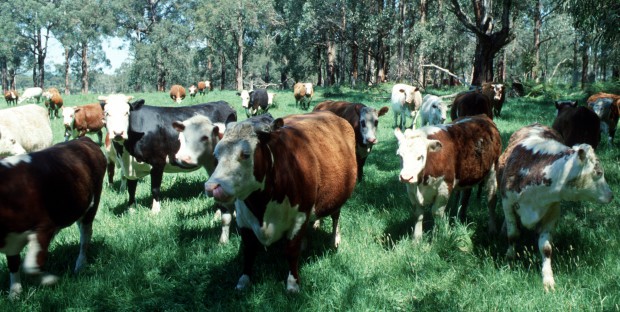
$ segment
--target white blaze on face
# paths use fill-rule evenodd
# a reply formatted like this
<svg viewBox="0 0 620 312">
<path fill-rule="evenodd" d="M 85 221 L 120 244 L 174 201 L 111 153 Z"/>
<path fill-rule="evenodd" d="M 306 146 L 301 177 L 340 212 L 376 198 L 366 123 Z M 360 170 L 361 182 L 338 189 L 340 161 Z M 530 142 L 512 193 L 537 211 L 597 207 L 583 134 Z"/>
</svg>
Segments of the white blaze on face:
<svg viewBox="0 0 620 312">
<path fill-rule="evenodd" d="M 247 108 L 249 108 L 250 96 L 249 92 L 246 90 L 242 90 L 240 94 L 240 95 L 242 102 L 242 107 Z"/>
<path fill-rule="evenodd" d="M 402 162 L 402 168 L 399 175 L 400 182 L 410 183 L 414 184 L 419 183 L 418 178 L 423 169 L 425 168 L 428 152 L 438 152 L 441 148 L 441 143 L 436 140 L 427 140 L 427 134 L 421 131 L 408 129 L 403 133 L 397 128 L 395 131 L 395 135 L 398 140 L 399 145 L 397 153 L 401 158 Z"/>
<path fill-rule="evenodd" d="M 213 124 L 208 117 L 200 115 L 196 115 L 182 122 L 183 129 L 179 134 L 180 147 L 175 156 L 177 161 L 185 163 L 189 165 L 197 165 L 201 158 L 213 154 L 213 150 L 217 142 L 216 139 L 219 139 L 214 131 L 217 125 L 218 133 L 224 131 L 224 125 L 220 123 Z"/>
<path fill-rule="evenodd" d="M 494 84 L 492 85 L 494 92 L 494 100 L 498 100 L 497 101 L 501 100 L 503 87 L 503 84 Z"/>
<path fill-rule="evenodd" d="M 62 108 L 63 123 L 65 127 L 72 127 L 75 115 L 75 111 L 73 107 L 62 107 L 61 110 Z"/>
<path fill-rule="evenodd" d="M 360 127 L 359 127 L 363 140 L 363 144 L 368 145 L 368 144 L 372 145 L 377 143 L 376 133 L 378 124 L 378 114 L 376 110 L 372 108 L 368 107 L 363 107 L 360 113 L 359 120 L 360 118 Z"/>
<path fill-rule="evenodd" d="M 107 97 L 99 98 L 105 100 L 106 103 L 104 107 L 104 117 L 107 130 L 113 140 L 119 141 L 126 140 L 128 137 L 129 120 L 130 108 L 129 101 L 133 98 L 130 96 L 126 96 L 122 94 L 115 94 Z"/>
<path fill-rule="evenodd" d="M 189 94 L 191 95 L 195 95 L 197 91 L 197 88 L 193 85 L 189 87 Z"/>
</svg>

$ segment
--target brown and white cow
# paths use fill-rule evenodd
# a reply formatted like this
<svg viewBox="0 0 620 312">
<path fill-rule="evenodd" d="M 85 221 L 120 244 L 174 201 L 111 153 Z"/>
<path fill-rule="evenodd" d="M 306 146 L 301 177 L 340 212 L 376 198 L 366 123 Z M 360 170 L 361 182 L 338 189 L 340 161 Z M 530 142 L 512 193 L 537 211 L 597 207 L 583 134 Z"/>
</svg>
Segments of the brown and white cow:
<svg viewBox="0 0 620 312">
<path fill-rule="evenodd" d="M 342 101 L 333 101 L 330 100 L 319 103 L 313 110 L 318 111 L 325 110 L 330 111 L 343 118 L 349 122 L 355 131 L 357 171 L 358 173 L 357 178 L 359 183 L 363 178 L 363 166 L 374 145 L 378 142 L 376 133 L 377 133 L 379 117 L 383 116 L 388 112 L 389 108 L 385 106 L 381 108 L 377 111 L 375 108 L 369 107 L 361 103 L 354 103 Z"/>
<path fill-rule="evenodd" d="M 58 91 L 58 90 L 54 88 L 50 88 L 49 90 L 42 93 L 42 95 L 45 99 L 44 103 L 48 110 L 49 117 L 53 119 L 56 118 L 60 118 L 58 111 L 59 112 L 63 105 L 63 101 L 62 97 Z"/>
<path fill-rule="evenodd" d="M 180 85 L 173 85 L 170 90 L 170 97 L 175 103 L 179 104 L 183 101 L 186 96 L 185 88 Z"/>
<path fill-rule="evenodd" d="M 417 114 L 422 104 L 422 96 L 419 88 L 405 84 L 395 84 L 392 89 L 391 97 L 392 109 L 394 117 L 394 127 L 400 126 L 401 129 L 406 128 L 407 115 L 411 115 L 413 119 L 412 128 L 415 128 L 415 124 L 417 119 Z M 400 115 L 400 124 L 396 123 Z"/>
<path fill-rule="evenodd" d="M 599 92 L 591 96 L 587 100 L 587 106 L 591 109 L 598 115 L 601 120 L 601 131 L 603 136 L 607 138 L 607 141 L 610 146 L 614 138 L 617 125 L 620 118 L 620 95 Z"/>
<path fill-rule="evenodd" d="M 86 265 L 86 253 L 92 234 L 92 225 L 99 204 L 106 164 L 106 160 L 98 145 L 89 138 L 80 139 L 61 143 L 41 151 L 0 159 L 0 179 L 11 182 L 0 185 L 0 251 L 6 255 L 11 280 L 9 296 L 15 299 L 22 291 L 20 272 L 21 261 L 20 252 L 27 243 L 28 248 L 23 265 L 24 271 L 29 274 L 35 274 L 41 277 L 41 283 L 47 285 L 55 283 L 58 278 L 42 270 L 48 255 L 48 248 L 55 234 L 60 230 L 77 222 L 80 232 L 80 251 L 75 266 L 75 273 Z"/>
<path fill-rule="evenodd" d="M 462 117 L 483 114 L 487 115 L 491 119 L 493 119 L 492 103 L 490 98 L 477 90 L 460 93 L 456 96 L 451 107 L 450 115 L 452 120 Z"/>
<path fill-rule="evenodd" d="M 515 243 L 520 234 L 520 228 L 537 231 L 539 235 L 538 245 L 542 258 L 542 278 L 545 291 L 554 290 L 555 284 L 551 264 L 552 247 L 551 245 L 552 233 L 559 218 L 561 201 L 593 201 L 601 203 L 609 203 L 614 197 L 605 179 L 603 170 L 591 146 L 587 144 L 576 145 L 571 148 L 561 143 L 561 138 L 557 132 L 548 127 L 538 124 L 534 124 L 522 128 L 512 135 L 505 152 L 501 155 L 499 169 L 499 186 L 506 223 L 509 246 L 507 252 L 509 258 L 515 258 Z"/>
<path fill-rule="evenodd" d="M 309 109 L 314 93 L 313 83 L 303 83 L 299 82 L 294 85 L 294 96 L 296 103 L 296 108 L 298 104 L 303 109 Z"/>
<path fill-rule="evenodd" d="M 80 137 L 86 135 L 86 133 L 96 133 L 98 137 L 99 143 L 101 146 L 103 133 L 102 130 L 105 126 L 103 109 L 100 103 L 94 103 L 90 104 L 74 107 L 63 107 L 62 109 L 63 123 L 65 127 L 65 142 L 72 136 L 75 137 Z"/>
<path fill-rule="evenodd" d="M 402 158 L 402 168 L 399 175 L 400 182 L 406 183 L 408 196 L 414 208 L 414 216 L 416 220 L 414 231 L 414 239 L 419 240 L 422 235 L 423 207 L 432 205 L 432 211 L 435 217 L 443 217 L 445 208 L 453 190 L 462 190 L 460 217 L 464 218 L 471 193 L 471 188 L 477 185 L 485 187 L 488 196 L 489 224 L 489 232 L 496 232 L 495 217 L 496 193 L 497 186 L 496 170 L 502 146 L 500 134 L 492 120 L 483 115 L 460 118 L 449 124 L 422 127 L 416 130 L 408 129 L 403 133 L 399 128 L 395 129 L 395 135 L 399 145 L 397 153 Z"/>
<path fill-rule="evenodd" d="M 238 282 L 237 289 L 244 289 L 249 285 L 254 261 L 261 244 L 267 247 L 283 238 L 287 240 L 285 253 L 289 263 L 289 274 L 287 280 L 287 290 L 291 292 L 299 291 L 300 280 L 298 267 L 302 244 L 310 219 L 331 216 L 333 223 L 333 244 L 337 247 L 340 242 L 338 221 L 341 207 L 351 195 L 356 183 L 355 136 L 353 129 L 347 121 L 330 112 L 319 111 L 301 115 L 292 115 L 274 120 L 270 125 L 259 119 L 251 119 L 227 126 L 226 133 L 215 149 L 215 156 L 218 162 L 216 169 L 205 184 L 205 192 L 219 202 L 229 203 L 234 202 L 236 209 L 236 221 L 241 234 L 244 262 L 243 273 Z"/>
<path fill-rule="evenodd" d="M 13 90 L 7 90 L 4 94 L 5 99 L 8 107 L 9 106 L 12 104 L 16 106 L 19 98 L 19 95 L 17 91 Z"/>
<path fill-rule="evenodd" d="M 188 89 L 190 97 L 193 98 L 196 96 L 198 90 L 196 86 L 192 84 Z"/>
<path fill-rule="evenodd" d="M 505 101 L 505 89 L 504 85 L 500 83 L 489 82 L 484 84 L 483 82 L 481 92 L 485 95 L 491 100 L 491 104 L 493 111 L 494 116 L 500 117 L 501 112 L 503 105 Z"/>
<path fill-rule="evenodd" d="M 571 146 L 583 143 L 589 144 L 596 149 L 599 143 L 601 135 L 600 126 L 600 118 L 591 110 L 583 106 L 577 106 L 577 101 L 556 101 L 555 104 L 557 111 L 557 115 L 551 127 L 561 135 L 564 145 Z"/>
</svg>

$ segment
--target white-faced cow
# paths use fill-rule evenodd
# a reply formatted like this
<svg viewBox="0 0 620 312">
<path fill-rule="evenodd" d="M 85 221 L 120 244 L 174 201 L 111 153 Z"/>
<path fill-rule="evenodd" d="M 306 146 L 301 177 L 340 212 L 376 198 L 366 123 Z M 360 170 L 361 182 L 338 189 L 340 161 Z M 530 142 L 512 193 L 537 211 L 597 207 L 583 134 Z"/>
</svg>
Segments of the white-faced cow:
<svg viewBox="0 0 620 312">
<path fill-rule="evenodd" d="M 446 119 L 447 106 L 443 102 L 440 97 L 433 95 L 427 95 L 423 97 L 423 102 L 420 109 L 420 126 L 433 125 L 443 124 Z"/>
<path fill-rule="evenodd" d="M 18 99 L 19 99 L 19 95 L 17 91 L 15 90 L 7 90 L 4 94 L 5 99 L 8 107 L 12 105 L 10 104 L 17 105 Z"/>
<path fill-rule="evenodd" d="M 487 191 L 487 195 L 489 215 L 489 232 L 496 232 L 495 217 L 496 191 L 497 187 L 496 170 L 501 150 L 501 137 L 493 121 L 483 115 L 460 118 L 450 124 L 423 127 L 416 130 L 407 129 L 404 133 L 399 129 L 394 129 L 399 145 L 397 153 L 402 158 L 402 168 L 399 175 L 400 182 L 406 183 L 407 193 L 414 208 L 414 217 L 417 221 L 414 230 L 414 239 L 419 240 L 422 235 L 423 207 L 431 205 L 433 214 L 437 217 L 443 217 L 445 208 L 453 190 L 462 190 L 460 217 L 464 219 L 472 187 L 477 185 L 484 186 Z"/>
<path fill-rule="evenodd" d="M 215 156 L 218 162 L 216 169 L 205 184 L 206 193 L 221 202 L 235 203 L 237 224 L 241 234 L 244 261 L 243 273 L 238 282 L 237 289 L 244 289 L 249 285 L 254 261 L 261 244 L 267 247 L 281 239 L 287 240 L 285 253 L 289 263 L 289 274 L 287 280 L 287 290 L 291 292 L 299 291 L 300 280 L 298 267 L 302 244 L 310 219 L 331 216 L 333 223 L 333 244 L 337 247 L 340 241 L 338 221 L 341 207 L 351 195 L 356 184 L 355 135 L 353 129 L 348 122 L 332 113 L 322 111 L 301 115 L 292 115 L 274 120 L 270 125 L 262 119 L 252 119 L 227 126 L 225 135 L 215 148 Z"/>
<path fill-rule="evenodd" d="M 179 104 L 183 101 L 186 96 L 185 88 L 183 86 L 179 85 L 172 85 L 170 91 L 170 97 L 175 103 Z"/>
<path fill-rule="evenodd" d="M 610 203 L 613 195 L 605 179 L 603 170 L 591 146 L 586 144 L 575 145 L 571 148 L 561 143 L 560 135 L 550 128 L 539 124 L 534 124 L 520 129 L 511 136 L 507 149 L 501 156 L 499 165 L 500 191 L 507 229 L 509 244 L 507 255 L 510 259 L 515 257 L 515 243 L 520 234 L 520 229 L 534 230 L 539 234 L 538 247 L 542 257 L 542 278 L 545 291 L 554 290 L 555 284 L 551 264 L 552 247 L 551 245 L 552 233 L 560 216 L 560 201 L 593 201 L 601 203 Z"/>
<path fill-rule="evenodd" d="M 267 91 L 263 89 L 250 90 L 252 91 L 243 90 L 236 94 L 241 97 L 242 103 L 242 107 L 245 109 L 247 117 L 256 116 L 259 112 L 266 113 L 269 108 L 269 97 Z"/>
<path fill-rule="evenodd" d="M 485 114 L 491 119 L 493 119 L 492 103 L 489 97 L 477 90 L 460 93 L 456 96 L 451 107 L 451 119 L 454 120 L 461 117 L 478 115 L 479 114 Z"/>
<path fill-rule="evenodd" d="M 299 82 L 294 85 L 294 96 L 296 103 L 296 108 L 298 104 L 303 109 L 309 109 L 314 93 L 313 83 L 303 83 Z"/>
<path fill-rule="evenodd" d="M 620 96 L 614 94 L 604 93 L 600 92 L 591 96 L 587 100 L 587 106 L 591 109 L 598 115 L 601 120 L 601 131 L 603 136 L 607 138 L 607 141 L 610 146 L 613 141 L 618 122 L 620 118 Z"/>
<path fill-rule="evenodd" d="M 394 117 L 394 127 L 400 126 L 403 130 L 406 126 L 407 115 L 411 115 L 413 118 L 412 128 L 415 128 L 415 124 L 417 119 L 417 114 L 422 104 L 422 97 L 418 87 L 416 87 L 404 84 L 395 84 L 392 89 L 391 97 L 392 109 Z M 400 117 L 400 123 L 397 123 L 399 115 Z"/>
<path fill-rule="evenodd" d="M 99 98 L 105 101 L 104 112 L 107 129 L 114 143 L 114 147 L 124 175 L 128 179 L 127 183 L 129 195 L 129 206 L 135 205 L 135 193 L 138 179 L 150 174 L 151 178 L 151 190 L 153 199 L 152 212 L 157 214 L 160 210 L 160 188 L 164 172 L 184 172 L 196 170 L 201 167 L 188 165 L 177 161 L 175 156 L 180 146 L 178 131 L 174 129 L 173 122 L 187 119 L 197 114 L 208 116 L 214 122 L 225 123 L 236 120 L 236 113 L 227 103 L 222 101 L 183 107 L 159 107 L 144 105 L 144 100 L 139 100 L 130 104 L 131 97 L 119 94 Z"/>
<path fill-rule="evenodd" d="M 196 86 L 195 85 L 191 85 L 188 89 L 190 97 L 190 98 L 194 98 L 196 95 L 198 90 Z"/>
<path fill-rule="evenodd" d="M 484 84 L 483 82 L 481 92 L 485 95 L 490 99 L 493 112 L 494 116 L 500 117 L 501 112 L 503 105 L 505 101 L 505 89 L 504 85 L 500 83 L 489 82 Z"/>
<path fill-rule="evenodd" d="M 600 126 L 600 118 L 591 110 L 583 106 L 577 106 L 577 101 L 556 101 L 555 104 L 557 110 L 557 114 L 552 126 L 561 136 L 565 145 L 570 146 L 583 143 L 589 144 L 596 149 L 599 143 L 601 135 Z"/>
<path fill-rule="evenodd" d="M 53 141 L 53 134 L 47 110 L 44 108 L 35 104 L 7 108 L 0 111 L 0 157 L 3 157 L 37 151 L 51 146 Z"/>
<path fill-rule="evenodd" d="M 58 144 L 54 146 L 37 152 L 4 158 L 0 162 L 0 179 L 7 182 L 0 187 L 0 251 L 6 255 L 11 280 L 9 296 L 15 299 L 22 291 L 20 272 L 21 261 L 20 252 L 27 243 L 28 248 L 23 266 L 24 271 L 29 274 L 35 274 L 41 277 L 41 283 L 45 285 L 54 284 L 58 278 L 42 270 L 48 255 L 48 248 L 55 234 L 60 230 L 77 222 L 80 232 L 80 251 L 75 266 L 75 273 L 86 265 L 86 253 L 92 234 L 92 225 L 99 204 L 106 164 L 106 160 L 98 145 L 88 138 L 80 139 Z"/>
<path fill-rule="evenodd" d="M 328 100 L 318 104 L 313 111 L 327 110 L 332 112 L 348 121 L 354 129 L 355 133 L 356 149 L 356 159 L 358 170 L 357 178 L 359 183 L 363 178 L 363 167 L 367 158 L 373 147 L 377 142 L 377 133 L 379 117 L 383 116 L 388 112 L 389 108 L 385 106 L 378 111 L 374 108 L 365 105 L 360 103 L 354 103 L 342 101 L 332 101 Z"/>
<path fill-rule="evenodd" d="M 92 103 L 74 107 L 63 107 L 62 109 L 63 123 L 65 127 L 65 142 L 72 136 L 75 137 L 80 137 L 85 135 L 88 133 L 96 133 L 100 146 L 102 143 L 102 139 L 103 135 L 102 130 L 105 126 L 104 121 L 104 116 L 102 106 L 98 103 Z"/>
</svg>

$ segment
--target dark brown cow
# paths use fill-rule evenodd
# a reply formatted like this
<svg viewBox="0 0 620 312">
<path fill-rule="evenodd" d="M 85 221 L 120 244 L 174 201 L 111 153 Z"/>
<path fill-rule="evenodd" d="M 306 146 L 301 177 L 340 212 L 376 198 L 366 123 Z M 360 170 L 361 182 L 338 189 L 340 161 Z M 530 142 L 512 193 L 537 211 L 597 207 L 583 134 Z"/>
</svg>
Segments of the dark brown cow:
<svg viewBox="0 0 620 312">
<path fill-rule="evenodd" d="M 457 95 L 452 104 L 450 113 L 452 121 L 462 117 L 483 114 L 487 115 L 491 119 L 493 119 L 493 115 L 491 99 L 479 91 L 466 91 L 468 92 L 463 92 Z"/>
<path fill-rule="evenodd" d="M 491 102 L 494 116 L 500 117 L 501 112 L 503 105 L 505 101 L 505 86 L 500 83 L 489 82 L 484 84 L 483 82 L 481 92 L 489 98 Z"/>
<path fill-rule="evenodd" d="M 80 137 L 86 135 L 86 133 L 95 133 L 97 134 L 100 146 L 102 143 L 102 129 L 105 127 L 103 110 L 100 103 L 93 103 L 75 107 L 62 107 L 63 122 L 65 127 L 65 142 L 72 136 L 75 137 Z"/>
<path fill-rule="evenodd" d="M 243 274 L 238 281 L 237 289 L 244 289 L 249 285 L 254 261 L 261 244 L 266 247 L 283 238 L 287 239 L 286 252 L 290 270 L 287 280 L 287 290 L 291 292 L 299 291 L 300 280 L 298 268 L 302 242 L 310 219 L 331 216 L 333 223 L 333 243 L 337 247 L 340 241 L 338 222 L 341 207 L 351 195 L 356 183 L 355 136 L 353 129 L 347 121 L 330 112 L 321 111 L 302 115 L 292 115 L 274 120 L 271 124 L 264 122 L 265 118 L 253 119 L 231 125 L 227 128 L 223 138 L 216 146 L 214 154 L 218 161 L 217 167 L 204 186 L 207 194 L 224 203 L 235 203 L 237 224 L 241 234 L 244 260 Z"/>
<path fill-rule="evenodd" d="M 587 99 L 587 106 L 591 109 L 598 115 L 601 120 L 601 132 L 607 136 L 607 142 L 611 144 L 614 138 L 617 125 L 620 118 L 620 96 L 614 94 L 604 93 L 600 92 L 591 96 Z"/>
<path fill-rule="evenodd" d="M 477 185 L 484 186 L 488 194 L 489 226 L 489 232 L 496 232 L 495 217 L 496 193 L 497 186 L 496 171 L 502 145 L 500 135 L 493 121 L 484 115 L 477 115 L 458 119 L 450 124 L 435 126 L 426 126 L 416 130 L 408 129 L 403 133 L 399 128 L 394 130 L 399 143 L 397 154 L 402 158 L 402 169 L 399 176 L 401 182 L 406 183 L 408 195 L 415 209 L 414 217 L 417 221 L 414 231 L 414 239 L 419 240 L 422 234 L 423 207 L 432 205 L 435 217 L 443 217 L 445 207 L 453 190 L 462 190 L 460 216 L 462 220 L 465 216 L 472 187 Z"/>
<path fill-rule="evenodd" d="M 387 113 L 389 109 L 386 105 L 377 111 L 375 108 L 369 107 L 361 103 L 354 103 L 342 101 L 332 101 L 328 100 L 318 104 L 314 109 L 314 111 L 328 110 L 343 118 L 349 122 L 355 131 L 356 149 L 356 158 L 358 170 L 358 174 L 357 178 L 359 183 L 363 178 L 363 167 L 368 156 L 377 140 L 376 134 L 378 127 L 378 122 L 379 118 Z"/>
<path fill-rule="evenodd" d="M 577 106 L 577 101 L 556 101 L 555 105 L 557 109 L 557 114 L 552 127 L 555 130 L 562 136 L 565 145 L 572 146 L 576 144 L 585 143 L 589 144 L 596 149 L 600 140 L 600 118 L 591 110 L 582 106 Z"/>
<path fill-rule="evenodd" d="M 52 284 L 57 280 L 56 276 L 42 272 L 47 256 L 51 240 L 58 231 L 76 222 L 80 230 L 80 252 L 74 269 L 77 273 L 86 263 L 86 252 L 92 233 L 92 224 L 99 204 L 106 164 L 105 157 L 98 146 L 90 138 L 84 137 L 77 140 L 61 143 L 41 151 L 22 155 L 8 157 L 0 160 L 0 179 L 11 182 L 2 184 L 0 188 L 0 251 L 6 255 L 10 274 L 11 284 L 9 294 L 11 298 L 18 297 L 22 290 L 20 275 L 20 253 L 25 245 L 29 245 L 23 267 L 27 274 L 41 274 L 42 284 Z"/>
</svg>

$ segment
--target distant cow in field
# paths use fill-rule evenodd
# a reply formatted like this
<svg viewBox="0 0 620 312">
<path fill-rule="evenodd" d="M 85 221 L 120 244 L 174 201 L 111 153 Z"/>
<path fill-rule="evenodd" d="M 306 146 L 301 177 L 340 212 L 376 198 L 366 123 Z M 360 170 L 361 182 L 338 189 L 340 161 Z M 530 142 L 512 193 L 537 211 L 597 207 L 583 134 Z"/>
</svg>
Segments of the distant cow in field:
<svg viewBox="0 0 620 312">
<path fill-rule="evenodd" d="M 53 134 L 47 110 L 44 108 L 35 104 L 27 104 L 29 105 L 18 106 L 0 110 L 0 157 L 3 157 L 37 151 L 52 146 Z"/>
<path fill-rule="evenodd" d="M 416 87 L 404 84 L 395 84 L 392 89 L 391 98 L 392 109 L 394 117 L 394 127 L 400 126 L 401 129 L 406 128 L 407 115 L 411 115 L 413 120 L 412 128 L 415 128 L 415 124 L 417 119 L 417 114 L 422 104 L 422 97 L 418 87 Z M 397 123 L 399 115 L 400 117 L 400 123 Z"/>
<path fill-rule="evenodd" d="M 296 108 L 299 104 L 302 109 L 309 109 L 314 93 L 313 83 L 296 83 L 294 86 L 294 96 L 296 103 Z"/>
<path fill-rule="evenodd" d="M 206 95 L 204 94 L 208 91 L 212 91 L 213 89 L 213 85 L 211 81 L 201 81 L 199 82 L 198 83 L 198 91 L 200 95 Z"/>
<path fill-rule="evenodd" d="M 328 110 L 343 118 L 349 122 L 355 131 L 357 171 L 358 173 L 357 178 L 359 183 L 363 178 L 363 166 L 374 145 L 378 142 L 376 135 L 378 128 L 379 117 L 383 116 L 388 112 L 389 108 L 385 106 L 381 108 L 377 111 L 375 108 L 369 107 L 361 103 L 353 103 L 342 101 L 325 101 L 315 106 L 314 111 Z"/>
<path fill-rule="evenodd" d="M 577 101 L 556 101 L 555 104 L 557 110 L 557 114 L 552 126 L 561 136 L 565 145 L 570 146 L 583 143 L 589 144 L 596 149 L 599 143 L 601 134 L 600 127 L 601 120 L 592 110 L 582 106 L 577 106 Z"/>
<path fill-rule="evenodd" d="M 587 144 L 576 145 L 571 148 L 561 143 L 561 138 L 557 132 L 541 124 L 534 124 L 520 129 L 512 135 L 505 152 L 501 155 L 499 169 L 499 184 L 509 243 L 506 256 L 513 259 L 516 255 L 515 244 L 519 237 L 521 229 L 535 230 L 538 234 L 538 247 L 542 257 L 542 272 L 544 291 L 554 290 L 555 284 L 551 264 L 552 247 L 551 242 L 555 226 L 560 216 L 560 202 L 565 200 L 572 201 L 592 201 L 600 203 L 610 203 L 613 197 L 611 190 L 605 179 L 603 171 L 592 147 Z"/>
<path fill-rule="evenodd" d="M 236 94 L 241 97 L 242 103 L 242 107 L 245 109 L 247 117 L 256 116 L 259 112 L 259 110 L 264 113 L 268 111 L 269 107 L 269 99 L 267 91 L 264 89 L 258 89 L 249 91 L 244 90 Z"/>
<path fill-rule="evenodd" d="M 420 109 L 420 126 L 433 125 L 443 124 L 446 119 L 447 108 L 446 104 L 442 101 L 440 97 L 433 95 L 427 95 L 423 97 L 423 102 Z"/>
<path fill-rule="evenodd" d="M 491 119 L 493 119 L 492 103 L 488 97 L 479 91 L 468 91 L 460 93 L 456 96 L 451 107 L 450 115 L 452 120 L 462 117 L 483 114 L 487 115 Z"/>
<path fill-rule="evenodd" d="M 242 240 L 243 262 L 243 273 L 237 284 L 236 289 L 244 289 L 250 284 L 255 256 L 262 246 L 269 246 L 282 239 L 287 239 L 285 252 L 289 265 L 289 272 L 285 288 L 290 292 L 298 292 L 300 288 L 299 263 L 302 243 L 309 223 L 314 218 L 333 217 L 333 243 L 336 247 L 340 244 L 339 223 L 340 209 L 351 195 L 356 184 L 355 135 L 353 129 L 347 121 L 330 112 L 319 111 L 301 115 L 292 115 L 274 120 L 271 124 L 264 122 L 265 119 L 251 119 L 228 126 L 223 138 L 217 145 L 214 153 L 217 160 L 216 169 L 205 184 L 205 192 L 217 201 L 236 204 L 236 219 Z"/>
<path fill-rule="evenodd" d="M 12 104 L 16 106 L 19 98 L 19 95 L 17 91 L 13 90 L 9 90 L 4 93 L 4 95 L 5 99 L 8 107 L 9 106 Z"/>
<path fill-rule="evenodd" d="M 493 112 L 494 116 L 500 117 L 501 112 L 503 105 L 505 101 L 505 86 L 500 83 L 487 82 L 489 83 L 483 83 L 482 86 L 481 92 L 485 95 L 490 99 Z"/>
<path fill-rule="evenodd" d="M 186 96 L 185 88 L 180 85 L 173 85 L 170 90 L 170 97 L 175 103 L 179 104 L 183 101 Z"/>
<path fill-rule="evenodd" d="M 99 205 L 106 163 L 105 158 L 99 147 L 88 138 L 82 138 L 77 140 L 58 144 L 52 147 L 33 153 L 8 157 L 0 160 L 0 179 L 7 182 L 0 185 L 0 251 L 6 255 L 10 278 L 9 296 L 13 299 L 18 297 L 22 291 L 20 272 L 21 260 L 20 253 L 27 243 L 28 247 L 23 265 L 24 271 L 28 274 L 40 276 L 42 285 L 54 284 L 59 278 L 43 271 L 48 254 L 48 248 L 53 238 L 58 231 L 77 222 L 80 233 L 80 250 L 73 272 L 77 272 L 86 265 L 86 253 L 92 234 L 92 225 Z"/>
<path fill-rule="evenodd" d="M 591 96 L 587 100 L 587 106 L 591 109 L 598 115 L 601 120 L 601 131 L 603 136 L 607 138 L 607 141 L 610 147 L 613 141 L 618 122 L 620 118 L 620 96 L 613 94 L 604 93 L 600 92 Z"/>
<path fill-rule="evenodd" d="M 102 137 L 103 135 L 102 130 L 105 126 L 104 121 L 104 116 L 102 106 L 98 103 L 93 103 L 75 107 L 62 107 L 63 122 L 65 129 L 65 142 L 72 136 L 75 137 L 80 137 L 86 135 L 86 133 L 96 133 L 98 137 L 98 141 L 101 146 L 102 142 Z"/>
<path fill-rule="evenodd" d="M 43 92 L 42 88 L 38 87 L 32 87 L 34 88 L 29 88 L 25 89 L 25 90 L 19 99 L 17 104 L 21 104 L 22 102 L 32 100 L 30 99 L 35 99 L 37 104 L 38 103 L 41 97 Z"/>
<path fill-rule="evenodd" d="M 496 172 L 502 146 L 500 134 L 492 120 L 482 114 L 458 119 L 449 124 L 423 127 L 416 130 L 407 129 L 403 134 L 399 128 L 395 129 L 395 135 L 399 145 L 397 153 L 402 158 L 402 168 L 399 175 L 399 180 L 406 184 L 408 196 L 414 208 L 414 216 L 416 223 L 414 230 L 414 239 L 419 240 L 422 235 L 423 207 L 431 205 L 435 218 L 442 218 L 451 193 L 456 190 L 461 190 L 461 201 L 460 218 L 464 220 L 472 187 L 476 186 L 485 187 L 487 194 L 489 218 L 489 232 L 496 232 L 495 216 L 496 194 L 497 185 Z"/>
<path fill-rule="evenodd" d="M 53 119 L 56 118 L 60 118 L 59 112 L 63 105 L 63 100 L 60 94 L 54 87 L 53 90 L 49 90 L 42 93 L 42 94 L 45 99 L 44 103 L 48 110 L 49 117 Z"/>
<path fill-rule="evenodd" d="M 196 86 L 195 85 L 191 85 L 188 89 L 190 97 L 190 98 L 194 98 L 196 95 L 198 90 Z"/>
</svg>

